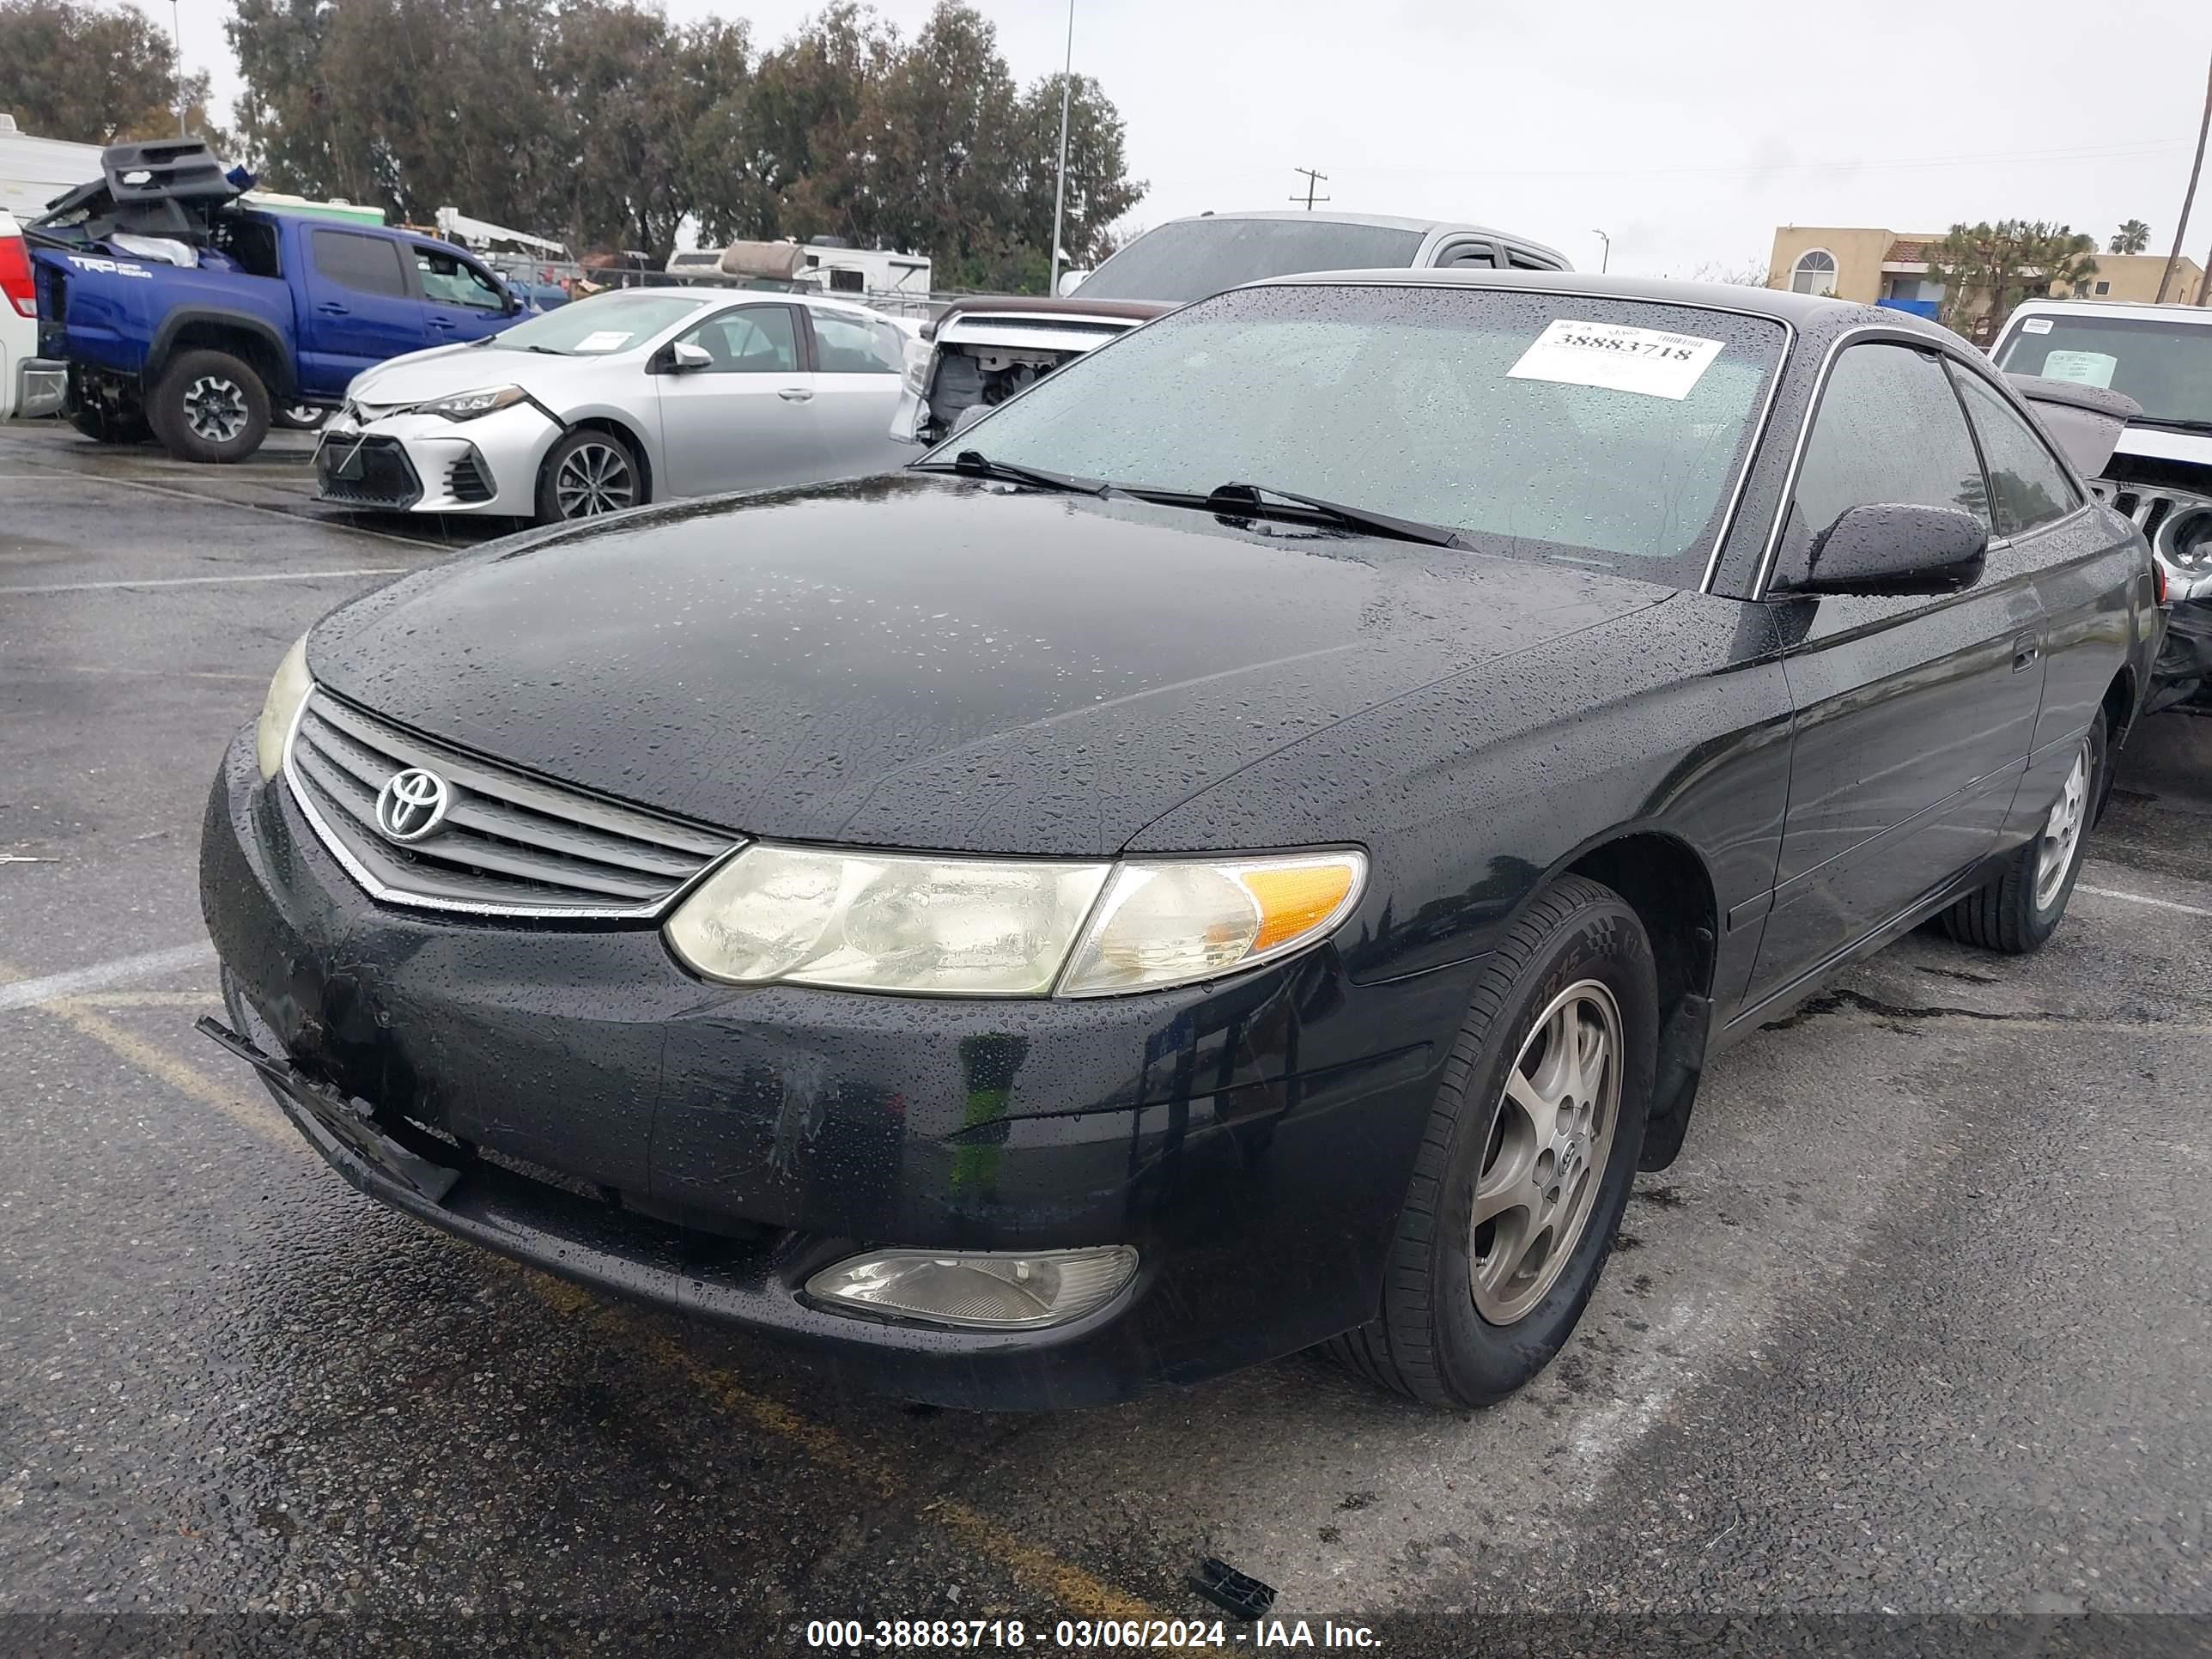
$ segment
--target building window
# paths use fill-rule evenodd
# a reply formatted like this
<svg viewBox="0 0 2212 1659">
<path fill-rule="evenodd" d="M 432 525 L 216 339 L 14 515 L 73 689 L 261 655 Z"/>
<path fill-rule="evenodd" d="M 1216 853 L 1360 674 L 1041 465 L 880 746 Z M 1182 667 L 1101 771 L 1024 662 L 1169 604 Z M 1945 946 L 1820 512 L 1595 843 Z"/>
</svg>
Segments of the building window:
<svg viewBox="0 0 2212 1659">
<path fill-rule="evenodd" d="M 2105 296 L 2111 293 L 2111 282 L 2107 280 L 2099 280 L 2094 283 L 2093 291 L 2095 295 Z"/>
<path fill-rule="evenodd" d="M 1805 252 L 1800 258 L 1792 272 L 1790 289 L 1794 292 L 1818 295 L 1833 293 L 1836 286 L 1837 264 L 1832 255 L 1825 250 L 1817 248 Z"/>
</svg>

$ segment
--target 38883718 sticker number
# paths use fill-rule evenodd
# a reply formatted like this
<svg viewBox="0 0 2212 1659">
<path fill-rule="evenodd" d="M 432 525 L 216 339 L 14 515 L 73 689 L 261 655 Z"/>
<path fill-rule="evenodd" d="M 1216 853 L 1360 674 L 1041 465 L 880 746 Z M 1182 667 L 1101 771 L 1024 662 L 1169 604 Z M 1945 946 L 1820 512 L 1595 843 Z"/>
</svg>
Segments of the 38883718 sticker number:
<svg viewBox="0 0 2212 1659">
<path fill-rule="evenodd" d="M 1686 398 L 1723 348 L 1720 340 L 1622 325 L 1563 319 L 1552 321 L 1508 372 L 1508 378 L 1584 386 L 1677 400 Z"/>
</svg>

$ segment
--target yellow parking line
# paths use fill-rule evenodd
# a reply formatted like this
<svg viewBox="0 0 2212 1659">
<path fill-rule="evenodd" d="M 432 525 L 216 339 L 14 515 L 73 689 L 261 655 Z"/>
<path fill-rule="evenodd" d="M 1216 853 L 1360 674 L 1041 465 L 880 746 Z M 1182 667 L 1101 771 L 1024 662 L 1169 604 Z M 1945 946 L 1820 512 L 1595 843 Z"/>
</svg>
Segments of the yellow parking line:
<svg viewBox="0 0 2212 1659">
<path fill-rule="evenodd" d="M 516 1277 L 535 1296 L 564 1316 L 586 1321 L 623 1340 L 686 1379 L 716 1410 L 795 1446 L 817 1463 L 896 1503 L 915 1496 L 891 1473 L 830 1429 L 775 1401 L 749 1390 L 720 1369 L 704 1364 L 667 1333 L 644 1327 L 623 1309 L 563 1281 L 519 1268 Z M 1003 1568 L 1023 1587 L 1048 1597 L 1078 1618 L 1143 1620 L 1161 1618 L 1160 1611 L 954 1499 L 927 1504 L 920 1512 Z M 87 1003 L 122 1005 L 125 996 L 57 998 L 36 1006 L 180 1093 L 256 1133 L 304 1153 L 310 1150 L 272 1104 L 214 1083 L 205 1073 L 88 1007 Z M 127 999 L 134 1006 L 204 1006 L 212 996 L 179 993 L 139 993 Z M 0 983 L 21 975 L 0 962 Z M 478 1258 L 489 1265 L 509 1266 L 488 1252 Z"/>
</svg>

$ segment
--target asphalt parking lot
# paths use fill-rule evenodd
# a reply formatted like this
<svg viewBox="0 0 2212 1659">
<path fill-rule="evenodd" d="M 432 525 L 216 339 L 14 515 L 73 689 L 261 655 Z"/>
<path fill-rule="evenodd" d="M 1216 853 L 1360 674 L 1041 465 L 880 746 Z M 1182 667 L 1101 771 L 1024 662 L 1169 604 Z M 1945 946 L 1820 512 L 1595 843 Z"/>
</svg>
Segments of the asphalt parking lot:
<svg viewBox="0 0 2212 1659">
<path fill-rule="evenodd" d="M 286 645 L 330 606 L 483 532 L 345 517 L 310 504 L 305 441 L 282 437 L 246 467 L 204 470 L 21 425 L 0 428 L 0 1650 L 58 1650 L 105 1615 L 194 1615 L 202 1649 L 250 1613 L 340 1650 L 409 1650 L 405 1632 L 438 1632 L 485 1651 L 606 1652 L 660 1632 L 732 1656 L 800 1652 L 811 1619 L 1024 1620 L 1216 1616 L 1183 1581 L 1210 1554 L 1277 1587 L 1276 1616 L 1376 1625 L 1393 1654 L 1464 1654 L 1476 1615 L 2142 1614 L 2130 1643 L 2195 1643 L 2212 1629 L 2212 718 L 2158 716 L 2128 752 L 2065 928 L 2036 958 L 1995 959 L 1917 933 L 1719 1063 L 1677 1166 L 1641 1182 L 1597 1300 L 1567 1353 L 1521 1398 L 1471 1419 L 1420 1413 L 1305 1357 L 1109 1410 L 1057 1417 L 966 1416 L 830 1390 L 769 1348 L 591 1297 L 450 1243 L 356 1197 L 308 1152 L 245 1072 L 190 1028 L 216 1004 L 193 873 L 207 781 Z M 2042 1624 L 1992 1652 L 2052 1651 Z"/>
</svg>

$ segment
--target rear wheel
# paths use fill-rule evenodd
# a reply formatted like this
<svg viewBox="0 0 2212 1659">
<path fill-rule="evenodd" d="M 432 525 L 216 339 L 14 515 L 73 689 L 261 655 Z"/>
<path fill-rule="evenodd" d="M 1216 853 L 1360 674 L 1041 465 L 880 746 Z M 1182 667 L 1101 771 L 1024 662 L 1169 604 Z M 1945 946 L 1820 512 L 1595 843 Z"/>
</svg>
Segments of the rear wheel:
<svg viewBox="0 0 2212 1659">
<path fill-rule="evenodd" d="M 1571 1334 L 1595 1286 L 1633 1180 L 1651 1101 L 1658 1020 L 1656 975 L 1650 941 L 1635 912 L 1612 890 L 1582 878 L 1566 878 L 1536 898 L 1488 963 L 1434 1105 L 1393 1247 L 1379 1318 L 1328 1345 L 1336 1358 L 1376 1382 L 1434 1406 L 1467 1407 L 1492 1404 L 1517 1389 L 1546 1365 Z"/>
<path fill-rule="evenodd" d="M 2104 720 L 2100 717 L 2080 741 L 2059 793 L 2036 836 L 2018 849 L 1997 878 L 1942 913 L 1943 931 L 1960 943 L 2014 954 L 2024 954 L 2039 949 L 2058 928 L 2084 857 L 2086 836 L 2105 794 L 2108 739 Z"/>
<path fill-rule="evenodd" d="M 537 494 L 537 515 L 539 522 L 556 522 L 598 516 L 641 504 L 646 499 L 641 471 L 634 453 L 625 441 L 605 430 L 586 428 L 572 431 L 556 443 L 542 466 Z"/>
<path fill-rule="evenodd" d="M 198 349 L 182 352 L 162 374 L 149 400 L 148 413 L 154 430 L 165 447 L 179 458 L 204 464 L 230 464 L 245 459 L 259 448 L 269 429 L 270 413 L 268 392 L 255 371 L 240 360 L 220 350 Z"/>
</svg>

